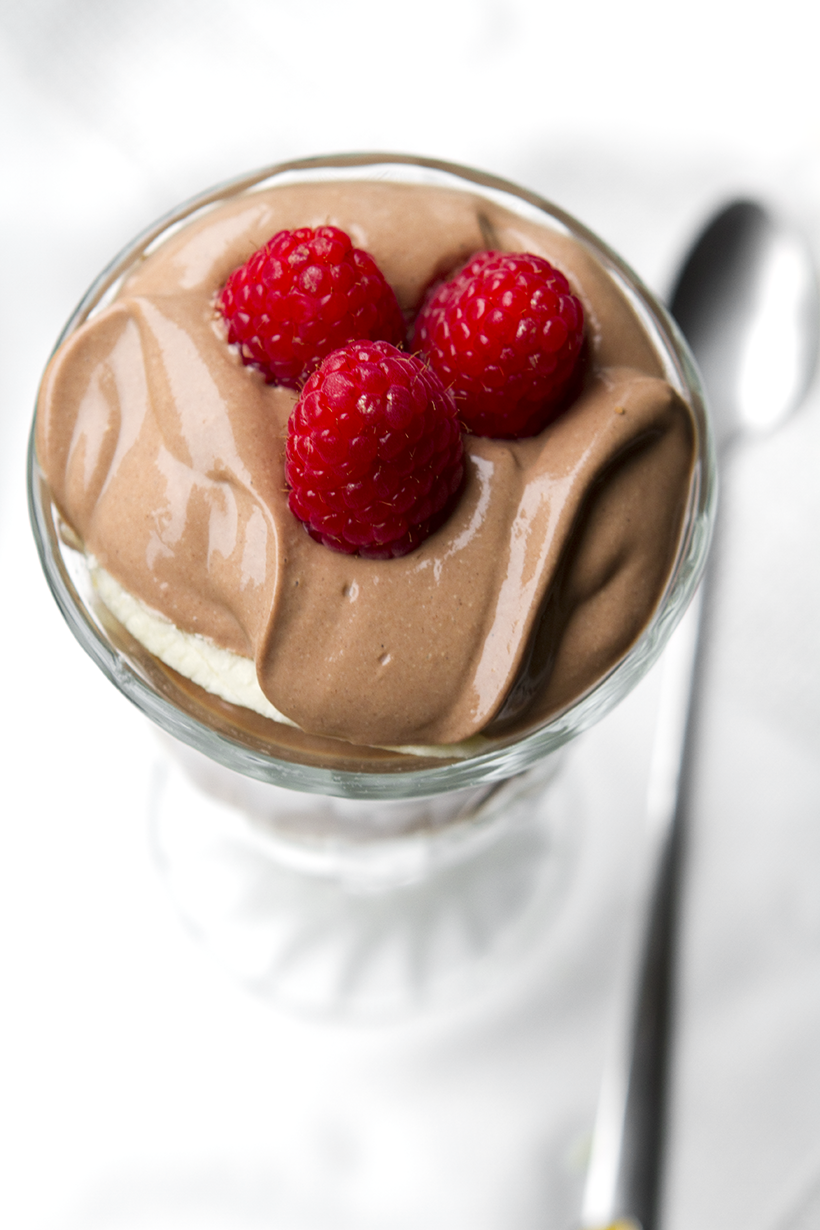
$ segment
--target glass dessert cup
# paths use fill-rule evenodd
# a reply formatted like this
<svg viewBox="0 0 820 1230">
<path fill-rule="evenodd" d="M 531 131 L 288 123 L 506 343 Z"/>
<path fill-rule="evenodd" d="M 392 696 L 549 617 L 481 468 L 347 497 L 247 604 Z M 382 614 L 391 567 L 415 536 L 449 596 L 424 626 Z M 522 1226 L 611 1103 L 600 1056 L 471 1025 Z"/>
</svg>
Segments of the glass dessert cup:
<svg viewBox="0 0 820 1230">
<path fill-rule="evenodd" d="M 169 736 L 170 759 L 154 803 L 154 829 L 159 860 L 173 882 L 179 868 L 219 862 L 226 847 L 245 843 L 245 866 L 252 879 L 265 859 L 274 881 L 253 893 L 301 901 L 302 920 L 284 942 L 290 955 L 300 947 L 299 929 L 321 912 L 337 935 L 339 910 L 350 920 L 350 902 L 357 898 L 356 945 L 377 925 L 384 931 L 385 895 L 417 894 L 407 917 L 430 916 L 430 885 L 438 877 L 439 892 L 452 895 L 466 865 L 479 866 L 482 878 L 512 831 L 538 812 L 537 799 L 557 767 L 560 748 L 612 709 L 654 664 L 697 587 L 708 547 L 716 491 L 713 448 L 696 369 L 673 322 L 620 259 L 573 218 L 529 192 L 482 173 L 434 161 L 395 155 L 346 155 L 283 164 L 231 181 L 181 206 L 134 240 L 96 280 L 67 324 L 58 345 L 111 300 L 134 265 L 198 215 L 235 196 L 285 184 L 338 179 L 430 184 L 472 192 L 585 244 L 627 298 L 660 357 L 666 379 L 692 409 L 697 454 L 675 567 L 652 617 L 624 657 L 580 697 L 536 729 L 518 735 L 477 736 L 468 747 L 402 750 L 357 746 L 278 723 L 210 695 L 148 653 L 111 614 L 96 595 L 81 544 L 61 518 L 39 466 L 32 437 L 29 458 L 29 494 L 32 523 L 46 577 L 60 609 L 78 640 L 116 687 Z M 247 962 L 248 937 L 238 929 L 228 961 L 277 997 L 283 979 L 270 973 L 284 964 L 258 944 L 260 958 Z M 297 991 L 294 1000 L 313 1008 L 357 1002 L 350 976 L 331 961 L 318 992 Z M 182 912 L 211 938 L 226 930 L 195 885 Z M 555 830 L 535 841 L 549 866 L 550 894 L 554 894 Z M 431 982 L 424 974 L 415 980 L 423 999 Z M 244 890 L 233 883 L 226 896 L 238 903 Z M 206 829 L 213 838 L 207 857 L 200 842 Z M 531 864 L 534 850 L 524 841 L 522 857 Z M 271 934 L 270 917 L 256 932 Z M 489 931 L 505 930 L 498 918 Z M 521 899 L 509 917 L 524 911 Z M 481 957 L 492 943 L 478 943 Z"/>
</svg>

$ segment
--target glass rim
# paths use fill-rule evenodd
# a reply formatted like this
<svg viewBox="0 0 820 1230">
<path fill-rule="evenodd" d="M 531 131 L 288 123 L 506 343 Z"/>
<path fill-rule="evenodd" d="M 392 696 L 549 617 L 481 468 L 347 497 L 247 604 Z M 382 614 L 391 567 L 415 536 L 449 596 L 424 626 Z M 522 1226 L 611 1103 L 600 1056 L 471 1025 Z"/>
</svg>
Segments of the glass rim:
<svg viewBox="0 0 820 1230">
<path fill-rule="evenodd" d="M 383 179 L 392 167 L 397 179 L 408 183 L 408 176 L 464 190 L 465 183 L 513 208 L 522 203 L 546 224 L 563 230 L 588 248 L 625 294 L 651 335 L 669 380 L 689 405 L 696 429 L 696 455 L 684 528 L 675 565 L 648 624 L 624 656 L 584 694 L 540 726 L 524 735 L 497 736 L 490 747 L 458 760 L 394 753 L 389 768 L 356 768 L 355 748 L 338 739 L 324 742 L 340 745 L 337 765 L 311 763 L 264 751 L 264 739 L 249 736 L 239 728 L 218 730 L 162 681 L 159 686 L 93 613 L 59 527 L 59 517 L 37 459 L 33 424 L 28 451 L 28 494 L 30 518 L 41 563 L 53 595 L 75 638 L 120 691 L 166 732 L 227 767 L 255 779 L 307 792 L 346 797 L 396 799 L 419 797 L 505 779 L 530 767 L 596 722 L 626 695 L 657 659 L 697 588 L 708 551 L 716 498 L 715 450 L 699 374 L 687 345 L 672 317 L 624 261 L 578 220 L 539 195 L 493 175 L 440 160 L 386 153 L 329 155 L 279 163 L 229 180 L 196 195 L 161 217 L 125 246 L 92 283 L 63 328 L 54 349 L 112 297 L 135 262 L 193 217 L 230 198 L 292 180 L 338 178 L 357 172 L 366 179 L 376 167 Z"/>
</svg>

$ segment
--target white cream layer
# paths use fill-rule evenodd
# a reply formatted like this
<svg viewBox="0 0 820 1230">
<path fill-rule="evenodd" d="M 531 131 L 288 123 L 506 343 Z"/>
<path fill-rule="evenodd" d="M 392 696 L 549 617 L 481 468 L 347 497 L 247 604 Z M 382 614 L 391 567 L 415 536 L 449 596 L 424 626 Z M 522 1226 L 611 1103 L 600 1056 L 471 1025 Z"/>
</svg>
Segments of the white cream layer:
<svg viewBox="0 0 820 1230">
<path fill-rule="evenodd" d="M 165 664 L 206 691 L 232 704 L 246 708 L 269 719 L 295 727 L 295 723 L 276 709 L 264 694 L 259 684 L 254 661 L 220 647 L 202 635 L 183 631 L 160 613 L 150 608 L 123 587 L 91 557 L 86 556 L 94 589 L 107 609 L 146 650 Z M 410 745 L 386 749 L 411 755 L 448 759 L 472 756 L 489 747 L 489 741 L 478 735 L 457 744 L 420 746 Z"/>
</svg>

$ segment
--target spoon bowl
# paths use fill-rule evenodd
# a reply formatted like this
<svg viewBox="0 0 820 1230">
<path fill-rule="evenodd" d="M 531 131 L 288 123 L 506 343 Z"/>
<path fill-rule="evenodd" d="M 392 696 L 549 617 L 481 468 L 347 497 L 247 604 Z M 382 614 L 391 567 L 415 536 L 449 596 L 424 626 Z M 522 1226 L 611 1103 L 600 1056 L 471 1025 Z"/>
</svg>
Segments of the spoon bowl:
<svg viewBox="0 0 820 1230">
<path fill-rule="evenodd" d="M 670 298 L 670 309 L 697 359 L 707 391 L 718 450 L 747 433 L 765 432 L 776 428 L 802 401 L 816 367 L 820 329 L 820 301 L 812 257 L 802 233 L 753 200 L 738 200 L 719 212 L 699 236 L 683 263 Z"/>
</svg>

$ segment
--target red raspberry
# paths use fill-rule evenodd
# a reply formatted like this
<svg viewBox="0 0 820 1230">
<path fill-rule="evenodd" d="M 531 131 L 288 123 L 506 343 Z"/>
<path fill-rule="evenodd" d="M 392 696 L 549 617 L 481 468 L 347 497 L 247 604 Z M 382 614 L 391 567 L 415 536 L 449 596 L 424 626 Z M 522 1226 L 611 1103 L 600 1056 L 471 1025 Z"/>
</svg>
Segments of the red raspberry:
<svg viewBox="0 0 820 1230">
<path fill-rule="evenodd" d="M 421 543 L 445 519 L 463 477 L 463 445 L 454 402 L 436 377 L 418 357 L 403 354 L 387 342 L 351 343 L 328 357 L 307 382 L 289 421 L 285 474 L 290 487 L 289 506 L 315 539 L 339 551 L 374 558 L 402 556 Z"/>
<path fill-rule="evenodd" d="M 217 304 L 228 325 L 228 341 L 239 344 L 244 363 L 256 365 L 270 382 L 297 388 L 329 353 L 351 341 L 384 339 L 398 344 L 404 340 L 405 324 L 394 293 L 371 256 L 362 249 L 354 248 L 348 234 L 333 226 L 280 231 L 229 276 Z"/>
<path fill-rule="evenodd" d="M 475 434 L 503 439 L 535 435 L 565 407 L 578 372 L 584 324 L 582 303 L 570 291 L 566 278 L 544 259 L 533 254 L 478 252 L 454 278 L 438 287 L 423 304 L 416 321 L 413 349 L 422 353 L 444 383 L 454 394 L 462 422 Z"/>
</svg>

